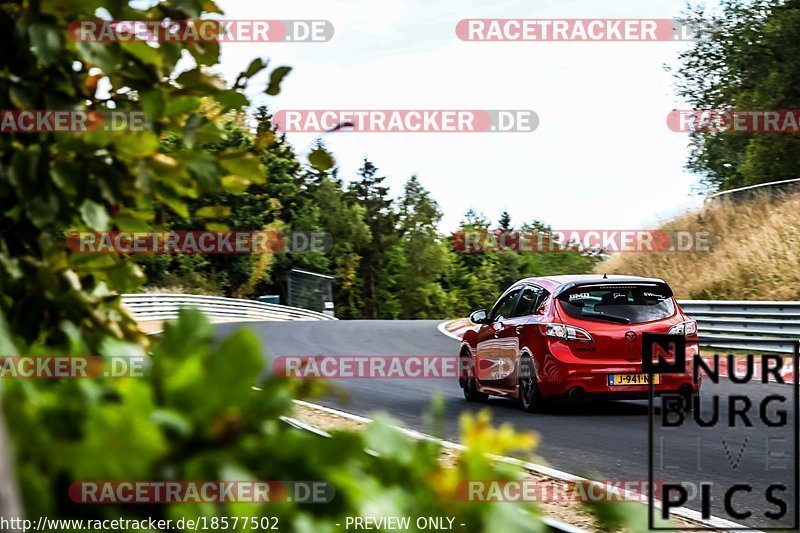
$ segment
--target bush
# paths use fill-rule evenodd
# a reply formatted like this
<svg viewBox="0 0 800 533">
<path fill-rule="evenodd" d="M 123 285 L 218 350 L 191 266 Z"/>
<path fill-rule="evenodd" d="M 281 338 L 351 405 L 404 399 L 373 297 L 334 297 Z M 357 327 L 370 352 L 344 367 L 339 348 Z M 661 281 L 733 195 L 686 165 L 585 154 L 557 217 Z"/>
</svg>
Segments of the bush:
<svg viewBox="0 0 800 533">
<path fill-rule="evenodd" d="M 256 388 L 265 366 L 255 334 L 242 328 L 215 346 L 212 327 L 199 311 L 184 311 L 177 322 L 165 326 L 163 337 L 155 342 L 150 367 L 144 377 L 108 378 L 97 380 L 57 380 L 43 384 L 18 379 L 5 390 L 5 414 L 12 429 L 20 482 L 28 516 L 38 517 L 124 518 L 277 517 L 282 531 L 337 531 L 347 516 L 454 516 L 470 530 L 541 531 L 534 504 L 470 503 L 457 497 L 457 487 L 463 479 L 517 479 L 522 472 L 505 464 L 492 464 L 486 454 L 531 449 L 533 436 L 516 434 L 511 428 L 492 429 L 487 414 L 463 421 L 464 438 L 469 449 L 458 456 L 455 468 L 441 465 L 439 444 L 428 441 L 413 441 L 391 425 L 391 419 L 379 418 L 362 433 L 337 432 L 329 439 L 295 429 L 278 418 L 291 412 L 293 397 L 311 393 L 314 384 L 272 377 Z M 86 480 L 321 480 L 333 485 L 336 497 L 328 503 L 300 505 L 296 503 L 250 504 L 90 505 L 73 503 L 67 496 L 71 483 Z"/>
<path fill-rule="evenodd" d="M 78 134 L 29 133 L 0 135 L 0 354 L 87 355 L 100 358 L 150 355 L 146 377 L 4 381 L 3 410 L 11 437 L 12 451 L 27 516 L 102 518 L 133 517 L 276 516 L 284 530 L 333 531 L 346 515 L 457 515 L 474 529 L 541 530 L 540 522 L 510 506 L 469 504 L 454 497 L 458 479 L 519 475 L 502 466 L 494 466 L 478 451 L 464 453 L 456 469 L 441 467 L 437 444 L 411 441 L 384 422 L 376 422 L 362 435 L 344 433 L 325 439 L 290 428 L 278 418 L 291 411 L 291 398 L 308 392 L 310 384 L 270 380 L 254 391 L 265 365 L 254 335 L 243 329 L 215 345 L 212 327 L 198 312 L 186 311 L 175 324 L 165 326 L 163 338 L 150 342 L 120 305 L 119 293 L 137 291 L 144 279 L 137 265 L 125 256 L 79 256 L 66 250 L 66 231 L 154 229 L 170 214 L 189 219 L 191 200 L 210 194 L 240 191 L 269 179 L 257 154 L 229 142 L 225 120 L 248 106 L 243 90 L 248 80 L 267 66 L 256 58 L 230 89 L 205 69 L 219 61 L 218 43 L 163 43 L 153 48 L 142 42 L 78 43 L 68 37 L 67 25 L 74 20 L 91 19 L 101 6 L 116 20 L 192 19 L 218 10 L 211 0 L 173 0 L 140 10 L 124 2 L 45 0 L 34 2 L 10 1 L 0 4 L 1 109 L 63 109 L 143 111 L 149 122 L 144 131 L 102 131 Z M 120 480 L 249 480 L 319 479 L 332 483 L 338 495 L 330 504 L 302 506 L 289 501 L 273 505 L 211 504 L 136 506 L 75 504 L 67 495 L 73 481 Z M 178 59 L 188 52 L 197 66 L 170 80 Z M 287 69 L 275 69 L 267 92 L 272 95 Z M 108 97 L 97 96 L 100 79 L 110 87 Z M 209 145 L 229 147 L 214 152 L 203 148 Z M 492 431 L 484 425 L 476 439 Z"/>
</svg>

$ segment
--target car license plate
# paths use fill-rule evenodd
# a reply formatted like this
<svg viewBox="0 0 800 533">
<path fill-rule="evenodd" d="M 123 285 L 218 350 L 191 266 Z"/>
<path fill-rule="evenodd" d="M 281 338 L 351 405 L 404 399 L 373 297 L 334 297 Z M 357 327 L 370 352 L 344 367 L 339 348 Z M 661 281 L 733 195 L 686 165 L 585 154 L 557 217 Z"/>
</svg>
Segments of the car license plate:
<svg viewBox="0 0 800 533">
<path fill-rule="evenodd" d="M 649 380 L 650 376 L 647 374 L 608 374 L 608 380 L 609 386 L 645 385 L 649 384 Z M 653 384 L 658 385 L 660 376 L 656 374 L 653 377 Z"/>
</svg>

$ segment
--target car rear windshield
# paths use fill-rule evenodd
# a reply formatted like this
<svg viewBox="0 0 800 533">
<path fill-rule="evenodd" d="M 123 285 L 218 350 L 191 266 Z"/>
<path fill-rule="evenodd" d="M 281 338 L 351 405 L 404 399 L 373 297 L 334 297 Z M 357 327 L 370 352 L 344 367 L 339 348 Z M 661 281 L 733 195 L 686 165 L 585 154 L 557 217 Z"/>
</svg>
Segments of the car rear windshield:
<svg viewBox="0 0 800 533">
<path fill-rule="evenodd" d="M 670 317 L 675 313 L 675 307 L 669 289 L 664 286 L 651 286 L 622 285 L 618 286 L 590 286 L 576 287 L 562 294 L 558 297 L 565 312 L 571 317 L 586 320 L 593 320 L 620 323 L 624 324 L 649 322 Z"/>
</svg>

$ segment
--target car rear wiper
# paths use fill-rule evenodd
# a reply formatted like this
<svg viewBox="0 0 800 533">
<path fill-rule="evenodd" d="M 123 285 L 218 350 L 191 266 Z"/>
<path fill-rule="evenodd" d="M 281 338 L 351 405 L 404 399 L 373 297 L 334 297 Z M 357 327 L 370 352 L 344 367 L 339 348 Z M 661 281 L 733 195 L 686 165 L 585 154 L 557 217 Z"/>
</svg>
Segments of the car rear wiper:
<svg viewBox="0 0 800 533">
<path fill-rule="evenodd" d="M 628 324 L 632 321 L 629 318 L 615 315 L 611 315 L 600 312 L 589 312 L 583 311 L 582 314 L 585 317 L 601 319 L 622 324 Z"/>
</svg>

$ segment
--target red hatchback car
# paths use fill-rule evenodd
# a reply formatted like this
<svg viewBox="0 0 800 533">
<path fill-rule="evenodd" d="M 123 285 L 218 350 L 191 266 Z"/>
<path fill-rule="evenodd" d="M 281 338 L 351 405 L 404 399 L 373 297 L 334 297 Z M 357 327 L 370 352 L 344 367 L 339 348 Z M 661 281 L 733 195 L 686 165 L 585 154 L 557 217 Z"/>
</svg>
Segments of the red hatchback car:
<svg viewBox="0 0 800 533">
<path fill-rule="evenodd" d="M 535 411 L 549 398 L 565 398 L 575 401 L 588 397 L 601 397 L 619 399 L 639 399 L 647 397 L 649 375 L 642 373 L 642 332 L 681 334 L 692 340 L 697 340 L 697 324 L 683 313 L 667 283 L 662 280 L 628 276 L 569 275 L 523 279 L 507 289 L 488 314 L 485 310 L 475 311 L 469 318 L 480 327 L 466 331 L 459 356 L 471 358 L 472 377 L 462 377 L 459 381 L 467 401 L 485 401 L 489 395 L 517 398 L 525 411 Z M 687 342 L 687 368 L 684 374 L 654 375 L 654 391 L 658 394 L 673 392 L 683 395 L 688 410 L 694 395 L 699 394 L 699 385 L 693 384 L 691 362 L 698 348 L 697 342 Z"/>
</svg>

